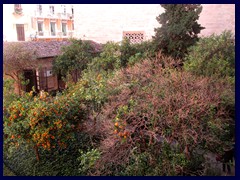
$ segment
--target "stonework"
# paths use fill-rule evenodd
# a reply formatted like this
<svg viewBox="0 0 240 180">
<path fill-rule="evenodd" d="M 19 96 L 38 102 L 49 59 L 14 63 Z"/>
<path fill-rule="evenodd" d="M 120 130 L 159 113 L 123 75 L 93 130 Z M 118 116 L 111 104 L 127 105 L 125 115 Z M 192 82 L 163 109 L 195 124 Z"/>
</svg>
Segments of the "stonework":
<svg viewBox="0 0 240 180">
<path fill-rule="evenodd" d="M 158 4 L 100 4 L 96 5 L 92 4 L 79 4 L 75 6 L 75 32 L 74 36 L 77 38 L 93 40 L 97 42 L 104 43 L 108 41 L 113 41 L 118 42 L 122 40 L 123 36 L 123 32 L 130 31 L 143 31 L 145 36 L 145 40 L 151 39 L 155 33 L 153 29 L 160 26 L 160 25 L 155 18 L 165 10 Z M 235 33 L 235 4 L 203 4 L 203 10 L 200 16 L 199 21 L 206 29 L 202 30 L 201 36 L 207 36 L 213 33 L 220 34 L 224 29 L 230 30 Z"/>
<path fill-rule="evenodd" d="M 235 5 L 233 4 L 204 4 L 206 5 L 201 5 L 203 6 L 203 10 L 199 19 L 199 23 L 207 29 L 202 30 L 201 35 L 206 36 L 208 36 L 214 33 L 217 34 L 219 34 L 225 30 L 231 30 L 235 35 Z"/>
</svg>

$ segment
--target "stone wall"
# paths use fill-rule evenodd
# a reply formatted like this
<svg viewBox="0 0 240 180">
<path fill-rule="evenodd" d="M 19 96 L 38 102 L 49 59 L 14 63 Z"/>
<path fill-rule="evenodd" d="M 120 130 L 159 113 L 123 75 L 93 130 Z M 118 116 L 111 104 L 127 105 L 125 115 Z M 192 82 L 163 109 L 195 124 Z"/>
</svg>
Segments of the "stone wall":
<svg viewBox="0 0 240 180">
<path fill-rule="evenodd" d="M 165 10 L 158 4 L 90 4 L 79 4 L 75 6 L 75 13 L 74 20 L 75 30 L 74 35 L 76 38 L 87 39 L 93 40 L 97 42 L 104 43 L 108 41 L 117 41 L 115 42 L 122 41 L 123 31 L 145 31 L 145 39 L 151 39 L 154 34 L 154 28 L 160 26 L 160 25 L 155 18 Z M 207 36 L 213 33 L 220 34 L 223 30 L 227 29 L 232 30 L 235 34 L 235 4 L 203 4 L 203 10 L 200 17 L 199 21 L 206 29 L 202 31 L 201 36 Z"/>
<path fill-rule="evenodd" d="M 219 34 L 223 31 L 226 30 L 231 30 L 235 35 L 235 5 L 233 4 L 203 4 L 203 10 L 199 19 L 199 23 L 207 29 L 202 30 L 201 35 L 204 36 L 208 36 L 212 34 L 212 33 Z"/>
</svg>

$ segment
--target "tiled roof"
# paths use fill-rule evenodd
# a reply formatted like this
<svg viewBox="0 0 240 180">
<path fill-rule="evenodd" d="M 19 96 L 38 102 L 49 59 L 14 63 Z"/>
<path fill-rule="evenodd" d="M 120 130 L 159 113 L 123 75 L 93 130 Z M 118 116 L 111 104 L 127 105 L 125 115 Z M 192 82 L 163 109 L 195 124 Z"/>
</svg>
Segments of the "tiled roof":
<svg viewBox="0 0 240 180">
<path fill-rule="evenodd" d="M 24 45 L 26 49 L 35 50 L 36 52 L 37 58 L 53 57 L 57 56 L 61 54 L 61 49 L 63 46 L 67 46 L 71 44 L 71 42 L 69 41 L 26 41 L 22 42 L 5 42 L 4 41 L 3 46 L 7 46 L 8 44 L 15 43 L 19 43 Z M 99 44 L 93 41 L 89 41 L 93 46 L 94 47 L 96 52 L 102 51 L 101 50 L 102 46 Z"/>
</svg>

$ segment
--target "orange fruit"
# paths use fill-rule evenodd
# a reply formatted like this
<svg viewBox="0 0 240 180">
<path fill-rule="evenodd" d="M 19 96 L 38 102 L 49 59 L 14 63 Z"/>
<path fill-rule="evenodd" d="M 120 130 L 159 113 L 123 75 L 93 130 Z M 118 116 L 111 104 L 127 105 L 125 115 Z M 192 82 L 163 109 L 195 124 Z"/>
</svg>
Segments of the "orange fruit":
<svg viewBox="0 0 240 180">
<path fill-rule="evenodd" d="M 115 124 L 116 128 L 118 126 L 118 122 L 116 122 Z"/>
</svg>

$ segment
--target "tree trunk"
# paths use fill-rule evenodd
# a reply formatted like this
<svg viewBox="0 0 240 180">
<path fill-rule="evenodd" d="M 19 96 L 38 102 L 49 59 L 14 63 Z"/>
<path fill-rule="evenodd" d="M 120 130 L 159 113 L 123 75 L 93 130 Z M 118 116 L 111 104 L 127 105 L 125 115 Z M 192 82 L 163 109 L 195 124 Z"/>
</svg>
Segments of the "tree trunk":
<svg viewBox="0 0 240 180">
<path fill-rule="evenodd" d="M 40 160 L 39 151 L 38 150 L 38 146 L 36 144 L 34 147 L 37 161 L 39 162 Z"/>
</svg>

